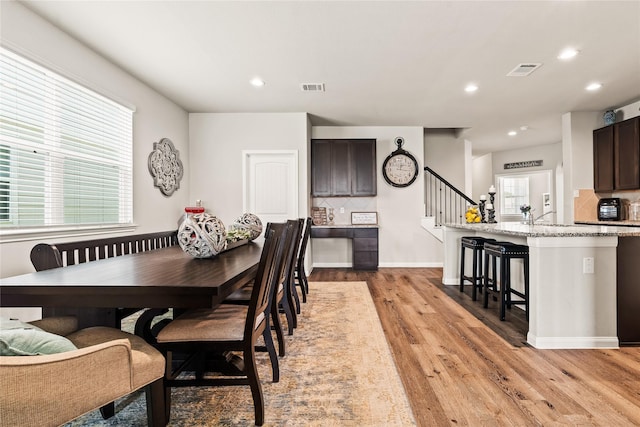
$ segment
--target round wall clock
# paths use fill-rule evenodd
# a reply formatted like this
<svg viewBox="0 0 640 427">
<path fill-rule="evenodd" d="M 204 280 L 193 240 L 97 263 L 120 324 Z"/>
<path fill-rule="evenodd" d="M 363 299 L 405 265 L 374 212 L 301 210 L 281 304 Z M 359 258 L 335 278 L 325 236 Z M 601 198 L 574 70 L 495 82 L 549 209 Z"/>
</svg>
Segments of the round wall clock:
<svg viewBox="0 0 640 427">
<path fill-rule="evenodd" d="M 385 160 L 382 167 L 383 176 L 388 183 L 395 187 L 406 187 L 412 184 L 416 179 L 419 172 L 418 163 L 414 156 L 402 148 L 404 141 L 402 137 L 397 137 L 394 142 L 398 148 L 389 155 Z"/>
</svg>

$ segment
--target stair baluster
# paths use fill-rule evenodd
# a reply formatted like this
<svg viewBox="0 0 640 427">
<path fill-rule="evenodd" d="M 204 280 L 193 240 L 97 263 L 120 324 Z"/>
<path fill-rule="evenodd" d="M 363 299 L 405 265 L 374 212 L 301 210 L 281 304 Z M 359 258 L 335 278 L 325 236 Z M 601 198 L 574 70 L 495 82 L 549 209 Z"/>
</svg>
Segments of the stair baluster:
<svg viewBox="0 0 640 427">
<path fill-rule="evenodd" d="M 478 204 L 455 187 L 430 168 L 425 165 L 425 215 L 428 217 L 434 217 L 436 226 L 441 226 L 446 223 L 461 223 L 465 222 L 465 213 L 468 205 L 476 205 Z"/>
</svg>

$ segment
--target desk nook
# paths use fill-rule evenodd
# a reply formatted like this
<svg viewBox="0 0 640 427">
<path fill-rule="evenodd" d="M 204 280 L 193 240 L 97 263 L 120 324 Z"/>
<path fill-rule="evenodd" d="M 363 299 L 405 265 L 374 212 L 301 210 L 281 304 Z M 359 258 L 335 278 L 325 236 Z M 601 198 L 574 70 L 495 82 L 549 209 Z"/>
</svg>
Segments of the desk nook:
<svg viewBox="0 0 640 427">
<path fill-rule="evenodd" d="M 352 240 L 353 270 L 378 270 L 378 225 L 361 225 L 356 226 L 342 225 L 335 226 L 311 226 L 311 238 L 344 238 Z"/>
</svg>

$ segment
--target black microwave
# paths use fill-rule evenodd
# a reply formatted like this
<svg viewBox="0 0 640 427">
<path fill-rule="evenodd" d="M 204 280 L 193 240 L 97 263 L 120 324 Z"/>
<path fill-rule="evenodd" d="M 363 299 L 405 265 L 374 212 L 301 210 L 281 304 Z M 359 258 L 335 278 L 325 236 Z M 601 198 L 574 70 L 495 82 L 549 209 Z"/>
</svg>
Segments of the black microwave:
<svg viewBox="0 0 640 427">
<path fill-rule="evenodd" d="M 622 204 L 620 198 L 602 198 L 598 203 L 598 221 L 617 221 L 622 220 Z"/>
</svg>

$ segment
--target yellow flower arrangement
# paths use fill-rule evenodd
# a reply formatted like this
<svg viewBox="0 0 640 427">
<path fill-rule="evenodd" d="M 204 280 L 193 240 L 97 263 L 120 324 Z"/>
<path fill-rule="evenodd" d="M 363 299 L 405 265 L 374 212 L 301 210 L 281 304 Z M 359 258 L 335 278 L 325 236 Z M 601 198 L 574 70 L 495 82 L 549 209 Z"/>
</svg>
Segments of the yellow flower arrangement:
<svg viewBox="0 0 640 427">
<path fill-rule="evenodd" d="M 465 218 L 467 223 L 480 223 L 481 221 L 481 216 L 480 214 L 477 206 L 469 206 L 465 214 Z"/>
</svg>

